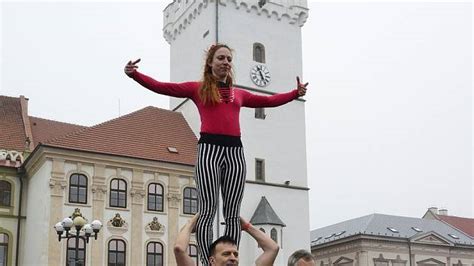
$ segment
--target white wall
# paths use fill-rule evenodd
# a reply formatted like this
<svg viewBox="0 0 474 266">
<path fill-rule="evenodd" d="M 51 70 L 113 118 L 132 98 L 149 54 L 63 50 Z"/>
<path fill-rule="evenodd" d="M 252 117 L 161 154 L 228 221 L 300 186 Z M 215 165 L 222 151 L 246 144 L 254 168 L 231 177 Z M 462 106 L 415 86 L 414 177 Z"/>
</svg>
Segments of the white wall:
<svg viewBox="0 0 474 266">
<path fill-rule="evenodd" d="M 52 162 L 48 159 L 32 177 L 28 178 L 27 185 L 24 191 L 27 191 L 26 200 L 26 208 L 25 212 L 27 217 L 22 237 L 24 244 L 21 256 L 23 259 L 22 265 L 32 265 L 36 266 L 41 265 L 48 265 L 48 237 L 51 230 L 55 230 L 50 227 L 50 199 L 51 189 L 49 186 L 49 181 L 52 169 Z"/>
<path fill-rule="evenodd" d="M 253 43 L 258 42 L 265 45 L 267 67 L 271 70 L 272 81 L 264 90 L 271 92 L 286 92 L 296 87 L 296 76 L 302 73 L 301 31 L 298 24 L 290 24 L 288 17 L 292 16 L 291 12 L 298 12 L 302 10 L 288 8 L 291 3 L 306 6 L 306 1 L 278 1 L 285 6 L 268 4 L 270 15 L 272 10 L 276 10 L 280 13 L 268 17 L 266 12 L 259 15 L 256 9 L 248 11 L 247 5 L 258 1 L 221 1 L 226 5 L 219 5 L 219 42 L 226 43 L 235 50 L 233 63 L 236 77 L 236 84 L 252 87 L 257 87 L 250 81 L 250 70 L 255 64 L 252 53 Z M 294 101 L 284 106 L 265 110 L 268 117 L 264 120 L 254 118 L 254 109 L 242 108 L 241 113 L 241 127 L 247 166 L 247 180 L 255 180 L 255 157 L 265 159 L 265 168 L 266 182 L 282 184 L 289 179 L 291 185 L 307 187 L 306 159 L 305 122 L 304 102 Z M 283 230 L 283 247 L 280 252 L 276 265 L 283 264 L 294 250 L 304 248 L 309 250 L 309 212 L 308 191 L 279 187 L 254 184 L 247 184 L 240 215 L 250 220 L 262 196 L 266 196 L 275 211 L 287 226 Z M 215 40 L 215 2 L 211 2 L 207 8 L 202 8 L 200 14 L 171 40 L 171 80 L 175 82 L 200 79 L 203 61 L 203 50 L 208 48 L 209 44 Z M 241 248 L 241 265 L 251 265 L 260 252 L 256 248 L 255 242 L 243 233 Z M 199 136 L 200 122 L 198 111 L 191 100 L 177 110 L 182 112 L 195 134 Z M 166 30 L 183 24 L 182 20 L 189 16 L 181 14 L 174 17 L 175 21 L 167 21 Z M 171 99 L 171 109 L 183 101 Z M 202 34 L 209 29 L 209 34 L 203 39 Z M 244 3 L 236 7 L 235 2 Z M 188 10 L 196 10 L 191 5 Z M 282 13 L 289 11 L 286 17 Z M 202 1 L 195 1 L 196 5 Z M 224 228 L 220 228 L 221 235 Z"/>
</svg>

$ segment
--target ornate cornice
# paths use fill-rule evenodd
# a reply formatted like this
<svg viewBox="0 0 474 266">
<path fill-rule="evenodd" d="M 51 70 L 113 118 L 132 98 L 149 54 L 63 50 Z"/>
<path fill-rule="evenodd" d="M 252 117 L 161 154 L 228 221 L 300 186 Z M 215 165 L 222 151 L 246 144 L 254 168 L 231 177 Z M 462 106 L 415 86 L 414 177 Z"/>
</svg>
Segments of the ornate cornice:
<svg viewBox="0 0 474 266">
<path fill-rule="evenodd" d="M 279 3 L 269 0 L 260 8 L 258 1 L 252 0 L 219 0 L 219 6 L 230 7 L 259 16 L 263 16 L 280 21 L 285 18 L 289 24 L 294 24 L 302 28 L 308 17 L 307 0 L 280 1 L 285 3 Z M 163 36 L 169 44 L 184 30 L 202 13 L 202 11 L 208 7 L 210 3 L 215 3 L 216 0 L 190 0 L 186 2 L 185 0 L 175 0 L 164 9 L 163 14 Z"/>
<path fill-rule="evenodd" d="M 12 150 L 0 149 L 0 165 L 12 167 L 18 167 L 23 163 L 27 153 L 14 150 Z"/>
</svg>

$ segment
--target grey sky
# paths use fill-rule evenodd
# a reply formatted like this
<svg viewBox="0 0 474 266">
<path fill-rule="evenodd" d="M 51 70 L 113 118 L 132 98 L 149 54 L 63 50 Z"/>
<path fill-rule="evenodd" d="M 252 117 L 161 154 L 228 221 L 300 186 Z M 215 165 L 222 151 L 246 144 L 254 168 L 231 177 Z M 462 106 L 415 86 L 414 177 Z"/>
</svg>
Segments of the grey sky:
<svg viewBox="0 0 474 266">
<path fill-rule="evenodd" d="M 473 217 L 472 142 L 472 3 L 354 3 L 333 3 L 327 2 L 309 2 L 310 16 L 303 29 L 304 80 L 311 82 L 306 105 L 308 169 L 310 190 L 311 229 L 376 212 L 420 218 L 429 206 L 446 207 L 452 215 Z M 5 1 L 1 4 L 1 32 L 0 95 L 30 97 L 30 115 L 77 124 L 91 125 L 117 117 L 120 113 L 125 114 L 149 105 L 168 108 L 168 98 L 149 92 L 127 78 L 121 70 L 128 59 L 142 58 L 140 65 L 142 71 L 158 79 L 169 80 L 169 46 L 162 37 L 162 10 L 169 1 L 145 2 L 27 2 Z"/>
</svg>

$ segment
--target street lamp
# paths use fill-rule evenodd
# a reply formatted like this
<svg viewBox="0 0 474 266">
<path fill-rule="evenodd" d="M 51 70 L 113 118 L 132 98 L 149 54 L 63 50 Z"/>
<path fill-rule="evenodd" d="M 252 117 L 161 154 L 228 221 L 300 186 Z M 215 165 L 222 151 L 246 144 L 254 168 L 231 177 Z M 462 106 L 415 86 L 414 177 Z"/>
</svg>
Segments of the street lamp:
<svg viewBox="0 0 474 266">
<path fill-rule="evenodd" d="M 58 241 L 61 241 L 61 239 L 66 239 L 75 238 L 75 262 L 79 262 L 79 239 L 84 239 L 85 243 L 89 243 L 89 239 L 92 235 L 96 241 L 99 232 L 102 226 L 102 224 L 99 220 L 95 220 L 91 223 L 89 225 L 80 212 L 79 208 L 76 209 L 72 216 L 64 218 L 62 222 L 56 223 L 54 227 L 58 235 Z M 73 226 L 75 229 L 75 234 L 70 232 Z M 81 229 L 85 233 L 81 234 Z"/>
</svg>

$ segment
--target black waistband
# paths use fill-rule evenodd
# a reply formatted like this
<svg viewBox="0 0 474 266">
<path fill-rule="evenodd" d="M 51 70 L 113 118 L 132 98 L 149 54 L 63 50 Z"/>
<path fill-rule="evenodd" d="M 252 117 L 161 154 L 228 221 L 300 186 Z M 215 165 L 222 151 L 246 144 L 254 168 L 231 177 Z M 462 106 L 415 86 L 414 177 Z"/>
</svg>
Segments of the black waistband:
<svg viewBox="0 0 474 266">
<path fill-rule="evenodd" d="M 234 136 L 226 135 L 214 134 L 204 133 L 200 133 L 201 136 L 198 142 L 199 143 L 204 143 L 222 146 L 231 147 L 242 147 L 242 144 L 240 136 Z"/>
</svg>

